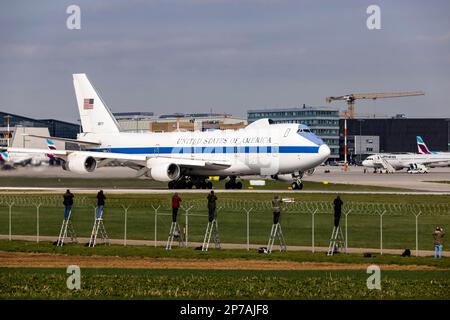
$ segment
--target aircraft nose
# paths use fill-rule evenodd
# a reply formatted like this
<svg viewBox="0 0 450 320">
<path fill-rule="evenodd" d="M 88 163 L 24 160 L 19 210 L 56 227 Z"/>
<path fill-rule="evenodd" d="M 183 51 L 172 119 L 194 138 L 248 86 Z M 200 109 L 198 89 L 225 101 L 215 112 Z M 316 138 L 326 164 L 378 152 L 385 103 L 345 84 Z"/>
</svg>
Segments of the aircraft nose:
<svg viewBox="0 0 450 320">
<path fill-rule="evenodd" d="M 362 165 L 364 166 L 368 166 L 369 164 L 368 160 L 364 160 L 363 162 L 362 160 Z"/>
<path fill-rule="evenodd" d="M 329 156 L 331 152 L 329 147 L 325 144 L 322 144 L 319 148 L 319 155 L 323 160 L 321 161 L 325 161 Z"/>
</svg>

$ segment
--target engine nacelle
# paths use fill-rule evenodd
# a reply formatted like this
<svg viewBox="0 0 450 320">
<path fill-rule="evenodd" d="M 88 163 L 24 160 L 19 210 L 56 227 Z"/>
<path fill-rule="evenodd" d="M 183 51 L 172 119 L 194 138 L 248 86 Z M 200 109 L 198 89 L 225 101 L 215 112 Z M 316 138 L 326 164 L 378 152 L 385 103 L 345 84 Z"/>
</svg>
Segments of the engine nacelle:
<svg viewBox="0 0 450 320">
<path fill-rule="evenodd" d="M 153 179 L 158 181 L 162 181 L 166 182 L 176 180 L 180 177 L 180 172 L 181 172 L 180 168 L 177 164 L 173 163 L 159 163 L 157 164 L 153 164 L 150 169 L 147 175 Z"/>
<path fill-rule="evenodd" d="M 73 172 L 81 174 L 92 172 L 97 168 L 97 161 L 93 157 L 74 152 L 74 153 L 70 154 L 67 159 L 62 166 L 64 170 Z"/>
</svg>

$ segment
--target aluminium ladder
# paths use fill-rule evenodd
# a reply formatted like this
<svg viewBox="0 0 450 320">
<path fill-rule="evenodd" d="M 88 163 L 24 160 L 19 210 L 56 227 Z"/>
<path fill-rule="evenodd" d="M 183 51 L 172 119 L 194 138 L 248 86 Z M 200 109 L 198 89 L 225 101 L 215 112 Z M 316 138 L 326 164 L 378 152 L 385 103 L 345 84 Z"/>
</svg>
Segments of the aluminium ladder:
<svg viewBox="0 0 450 320">
<path fill-rule="evenodd" d="M 166 245 L 166 250 L 171 250 L 174 238 L 177 238 L 179 242 L 179 247 L 183 246 L 184 242 L 184 238 L 179 226 L 177 222 L 172 222 L 169 233 L 169 236 Z"/>
<path fill-rule="evenodd" d="M 67 219 L 63 219 L 58 239 L 56 245 L 59 246 L 63 246 L 68 233 L 71 238 L 71 241 L 77 243 L 77 237 L 75 231 L 75 230 L 71 221 L 71 209 L 70 211 Z"/>
<path fill-rule="evenodd" d="M 285 252 L 287 249 L 284 236 L 282 232 L 281 225 L 279 222 L 277 223 L 272 225 L 272 226 L 269 238 L 268 245 L 267 253 L 271 253 L 272 251 L 276 236 L 277 237 L 278 236 L 280 243 L 280 251 Z"/>
<path fill-rule="evenodd" d="M 344 238 L 342 230 L 340 226 L 334 226 L 333 229 L 331 237 L 327 254 L 328 256 L 332 256 L 335 252 L 336 253 L 341 251 L 339 250 L 343 248 L 346 253 L 346 249 L 347 250 L 345 242 L 345 238 Z"/>
<path fill-rule="evenodd" d="M 208 222 L 204 238 L 204 241 L 202 247 L 202 251 L 208 251 L 209 246 L 211 238 L 212 235 L 213 239 L 215 245 L 216 250 L 221 248 L 219 236 L 218 225 L 216 218 L 212 222 Z"/>
</svg>

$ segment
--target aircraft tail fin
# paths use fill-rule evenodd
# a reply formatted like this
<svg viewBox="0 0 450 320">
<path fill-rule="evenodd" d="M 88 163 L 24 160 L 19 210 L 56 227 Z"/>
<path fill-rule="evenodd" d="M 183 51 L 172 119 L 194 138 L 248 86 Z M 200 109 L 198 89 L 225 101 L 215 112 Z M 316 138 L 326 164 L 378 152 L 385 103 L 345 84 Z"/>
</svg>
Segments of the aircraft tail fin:
<svg viewBox="0 0 450 320">
<path fill-rule="evenodd" d="M 8 152 L 6 151 L 2 151 L 4 152 L 0 152 L 0 159 L 6 162 L 9 162 L 10 161 L 10 157 Z"/>
<path fill-rule="evenodd" d="M 87 74 L 73 74 L 73 79 L 75 91 L 82 127 L 83 132 L 96 133 L 116 133 L 120 131 L 120 127 L 116 120 L 95 89 L 90 82 L 86 75 Z"/>
<path fill-rule="evenodd" d="M 417 145 L 418 149 L 418 153 L 421 154 L 430 154 L 432 153 L 428 148 L 421 136 L 416 136 Z"/>
</svg>

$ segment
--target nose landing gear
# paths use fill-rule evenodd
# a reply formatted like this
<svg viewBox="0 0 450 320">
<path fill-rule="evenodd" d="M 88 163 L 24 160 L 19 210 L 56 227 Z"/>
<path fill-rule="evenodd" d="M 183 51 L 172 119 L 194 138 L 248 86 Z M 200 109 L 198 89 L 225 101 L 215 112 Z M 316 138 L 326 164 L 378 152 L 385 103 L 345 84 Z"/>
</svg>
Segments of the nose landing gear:
<svg viewBox="0 0 450 320">
<path fill-rule="evenodd" d="M 292 188 L 292 190 L 302 190 L 303 188 L 303 184 L 301 180 L 297 180 L 297 181 L 292 182 L 291 186 Z"/>
</svg>

